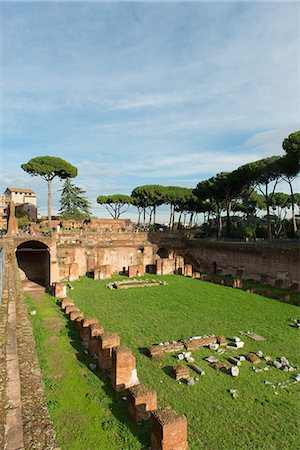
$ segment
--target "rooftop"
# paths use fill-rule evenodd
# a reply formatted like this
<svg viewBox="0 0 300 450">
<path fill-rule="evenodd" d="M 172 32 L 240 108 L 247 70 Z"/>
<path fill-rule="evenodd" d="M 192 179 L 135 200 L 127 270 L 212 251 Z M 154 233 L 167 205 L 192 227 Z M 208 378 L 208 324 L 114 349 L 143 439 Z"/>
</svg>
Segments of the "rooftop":
<svg viewBox="0 0 300 450">
<path fill-rule="evenodd" d="M 35 193 L 32 189 L 28 188 L 22 188 L 12 187 L 8 187 L 5 192 L 9 190 L 9 191 L 14 192 L 32 193 L 35 194 Z"/>
</svg>

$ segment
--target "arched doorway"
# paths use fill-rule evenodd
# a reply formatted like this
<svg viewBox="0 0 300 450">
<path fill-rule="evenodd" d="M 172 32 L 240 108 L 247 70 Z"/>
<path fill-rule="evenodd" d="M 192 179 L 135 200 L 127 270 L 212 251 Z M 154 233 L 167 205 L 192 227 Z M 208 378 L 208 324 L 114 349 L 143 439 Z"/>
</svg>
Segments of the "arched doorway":
<svg viewBox="0 0 300 450">
<path fill-rule="evenodd" d="M 169 252 L 166 248 L 162 247 L 164 248 L 159 248 L 156 253 L 156 255 L 160 257 L 161 258 L 169 258 Z"/>
<path fill-rule="evenodd" d="M 32 240 L 24 242 L 17 247 L 16 251 L 16 255 L 19 268 L 24 271 L 28 279 L 46 287 L 50 286 L 50 255 L 48 246 L 42 242 Z"/>
</svg>

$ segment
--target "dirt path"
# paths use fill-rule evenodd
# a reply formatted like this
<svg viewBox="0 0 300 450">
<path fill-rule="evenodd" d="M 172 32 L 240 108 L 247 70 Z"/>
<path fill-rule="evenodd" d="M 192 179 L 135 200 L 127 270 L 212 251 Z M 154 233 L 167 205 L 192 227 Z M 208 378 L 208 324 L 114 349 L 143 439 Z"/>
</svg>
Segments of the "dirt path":
<svg viewBox="0 0 300 450">
<path fill-rule="evenodd" d="M 37 357 L 32 329 L 19 276 L 13 249 L 8 245 L 6 249 L 6 277 L 3 303 L 1 307 L 0 340 L 4 342 L 5 354 L 0 353 L 0 361 L 6 362 L 0 370 L 0 383 L 3 387 L 0 391 L 0 406 L 1 410 L 0 431 L 0 447 L 8 450 L 23 449 L 29 449 L 52 450 L 57 448 L 55 441 L 55 432 L 48 411 L 45 399 L 44 387 Z M 28 283 L 27 288 L 32 296 L 41 299 L 43 295 L 43 289 L 39 288 Z"/>
</svg>

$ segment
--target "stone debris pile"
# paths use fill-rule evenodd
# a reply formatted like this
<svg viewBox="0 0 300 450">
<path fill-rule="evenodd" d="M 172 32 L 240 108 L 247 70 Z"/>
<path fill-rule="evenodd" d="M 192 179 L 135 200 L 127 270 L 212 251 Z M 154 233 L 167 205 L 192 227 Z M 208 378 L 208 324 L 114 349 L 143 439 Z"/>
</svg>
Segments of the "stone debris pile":
<svg viewBox="0 0 300 450">
<path fill-rule="evenodd" d="M 300 329 L 300 319 L 292 318 L 290 320 L 291 323 L 290 324 L 292 327 Z"/>
<path fill-rule="evenodd" d="M 224 336 L 217 336 L 209 334 L 211 335 L 195 336 L 181 340 L 177 341 L 167 342 L 162 342 L 148 347 L 148 351 L 151 358 L 155 358 L 162 357 L 165 353 L 182 351 L 183 350 L 191 351 L 192 350 L 197 350 L 202 347 L 214 345 L 212 349 L 218 350 L 220 346 L 227 346 L 227 341 Z M 186 357 L 181 357 L 178 359 L 183 359 Z M 191 359 L 189 362 L 193 362 Z"/>
</svg>

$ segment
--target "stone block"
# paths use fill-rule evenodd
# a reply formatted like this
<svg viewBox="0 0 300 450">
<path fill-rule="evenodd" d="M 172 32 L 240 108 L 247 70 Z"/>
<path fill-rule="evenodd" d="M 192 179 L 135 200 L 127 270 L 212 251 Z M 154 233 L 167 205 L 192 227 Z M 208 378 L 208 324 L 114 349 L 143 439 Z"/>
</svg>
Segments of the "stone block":
<svg viewBox="0 0 300 450">
<path fill-rule="evenodd" d="M 185 415 L 179 415 L 169 407 L 161 408 L 151 413 L 151 450 L 185 450 L 188 448 L 187 439 L 187 421 Z"/>
<path fill-rule="evenodd" d="M 215 337 L 208 337 L 206 338 L 202 338 L 190 339 L 184 340 L 183 344 L 187 350 L 196 350 L 203 346 L 209 345 L 212 344 L 217 343 L 217 338 Z"/>
<path fill-rule="evenodd" d="M 53 296 L 58 298 L 62 298 L 67 297 L 67 292 L 65 283 L 61 282 L 55 282 L 57 283 L 53 283 L 52 288 L 53 286 Z"/>
<path fill-rule="evenodd" d="M 78 263 L 74 263 L 76 262 L 69 264 L 69 273 L 68 280 L 71 281 L 75 281 L 79 279 L 79 267 Z"/>
<path fill-rule="evenodd" d="M 131 277 L 143 276 L 145 272 L 144 267 L 145 266 L 141 264 L 139 265 L 133 265 L 129 266 L 128 271 L 128 276 Z"/>
<path fill-rule="evenodd" d="M 132 353 L 128 348 L 124 347 L 116 347 L 112 349 L 112 358 L 111 379 L 111 383 L 113 387 L 116 392 L 120 392 L 138 384 L 139 384 L 136 371 L 136 362 L 135 358 Z"/>
<path fill-rule="evenodd" d="M 157 275 L 161 275 L 172 274 L 175 272 L 175 259 L 171 258 L 161 258 L 163 259 L 158 259 L 156 262 L 156 271 Z"/>
<path fill-rule="evenodd" d="M 104 330 L 103 326 L 98 323 L 94 323 L 90 325 L 89 326 L 89 342 L 88 346 L 89 352 L 93 355 L 98 355 L 99 345 L 98 337 L 104 334 Z"/>
<path fill-rule="evenodd" d="M 200 272 L 193 272 L 193 273 L 192 277 L 196 279 L 201 279 L 201 275 Z"/>
<path fill-rule="evenodd" d="M 258 364 L 262 361 L 260 359 L 256 354 L 252 353 L 249 353 L 245 355 L 246 360 L 247 360 L 254 364 Z"/>
<path fill-rule="evenodd" d="M 90 332 L 89 326 L 92 324 L 98 323 L 98 320 L 94 318 L 84 318 L 81 323 L 80 334 L 82 340 L 88 344 L 89 340 Z"/>
<path fill-rule="evenodd" d="M 161 345 L 154 345 L 149 347 L 148 350 L 151 357 L 152 358 L 157 358 L 163 356 L 164 353 L 168 353 L 177 352 L 183 350 L 184 350 L 185 346 L 182 342 L 175 342 L 173 343 L 169 343 Z"/>
<path fill-rule="evenodd" d="M 99 346 L 98 353 L 98 363 L 100 371 L 110 371 L 112 364 L 112 352 L 113 348 L 120 346 L 120 336 L 116 333 L 105 333 L 98 337 Z"/>
<path fill-rule="evenodd" d="M 185 365 L 180 364 L 173 367 L 172 366 L 171 375 L 177 381 L 182 379 L 186 379 L 190 377 L 190 373 L 188 369 Z"/>
<path fill-rule="evenodd" d="M 228 344 L 228 343 L 225 337 L 223 336 L 217 336 L 216 339 L 217 343 L 221 346 L 227 346 Z"/>
<path fill-rule="evenodd" d="M 227 372 L 229 368 L 230 367 L 223 362 L 219 361 L 214 361 L 216 362 L 210 362 L 209 365 L 215 370 L 223 372 Z"/>
<path fill-rule="evenodd" d="M 96 266 L 93 271 L 93 278 L 96 280 L 100 280 L 111 279 L 111 266 L 109 265 L 99 265 L 101 266 Z"/>
<path fill-rule="evenodd" d="M 151 415 L 151 411 L 157 410 L 157 396 L 156 391 L 148 388 L 142 384 L 139 384 L 130 388 L 129 388 L 127 393 L 128 397 L 128 409 L 129 413 L 134 420 L 138 422 L 150 419 Z"/>
<path fill-rule="evenodd" d="M 192 277 L 193 275 L 193 268 L 192 264 L 185 264 L 184 267 L 184 276 L 188 277 Z"/>
<path fill-rule="evenodd" d="M 81 311 L 78 310 L 70 312 L 69 317 L 70 321 L 74 322 L 77 319 L 83 319 L 84 317 L 83 313 Z"/>
<path fill-rule="evenodd" d="M 243 286 L 242 280 L 238 278 L 236 278 L 233 280 L 233 284 L 232 287 L 235 288 L 241 289 Z"/>
<path fill-rule="evenodd" d="M 61 302 L 61 309 L 64 310 L 66 309 L 66 307 L 71 305 L 74 306 L 74 303 L 72 299 L 65 297 L 67 298 L 64 298 Z"/>
<path fill-rule="evenodd" d="M 69 315 L 72 311 L 79 311 L 79 309 L 73 304 L 74 305 L 70 305 L 66 306 L 65 311 L 65 313 L 68 317 Z"/>
</svg>

